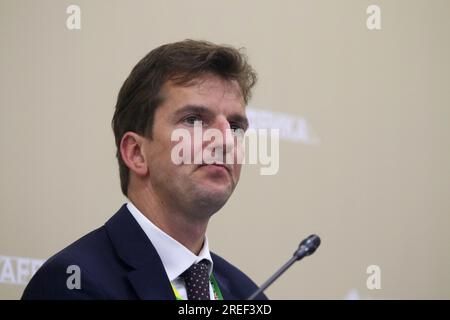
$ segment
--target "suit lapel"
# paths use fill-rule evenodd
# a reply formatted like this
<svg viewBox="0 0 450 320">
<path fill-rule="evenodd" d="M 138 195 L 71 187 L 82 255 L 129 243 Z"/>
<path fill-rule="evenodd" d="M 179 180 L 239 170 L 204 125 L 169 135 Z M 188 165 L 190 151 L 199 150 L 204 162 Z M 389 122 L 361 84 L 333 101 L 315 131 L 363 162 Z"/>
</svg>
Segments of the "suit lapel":
<svg viewBox="0 0 450 320">
<path fill-rule="evenodd" d="M 231 292 L 230 283 L 224 276 L 222 276 L 220 272 L 218 272 L 214 271 L 213 273 L 223 297 L 224 300 L 240 300 Z M 216 262 L 214 262 L 214 269 L 216 269 Z"/>
<path fill-rule="evenodd" d="M 140 299 L 165 300 L 174 300 L 175 296 L 161 260 L 154 247 L 144 232 L 128 210 L 124 204 L 119 211 L 105 224 L 106 229 L 116 251 L 119 257 L 127 264 L 131 267 L 126 277 Z"/>
<path fill-rule="evenodd" d="M 146 269 L 142 268 L 142 269 L 135 270 L 128 273 L 127 277 L 139 298 L 143 300 L 174 300 L 175 298 L 174 294 L 171 287 L 170 283 L 165 274 L 157 274 Z"/>
</svg>

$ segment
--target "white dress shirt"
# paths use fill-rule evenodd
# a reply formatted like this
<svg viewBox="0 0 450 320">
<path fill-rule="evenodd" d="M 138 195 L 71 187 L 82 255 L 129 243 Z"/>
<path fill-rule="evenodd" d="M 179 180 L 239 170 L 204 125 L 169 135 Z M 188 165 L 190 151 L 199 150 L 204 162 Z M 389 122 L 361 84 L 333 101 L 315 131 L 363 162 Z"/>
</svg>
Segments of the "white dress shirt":
<svg viewBox="0 0 450 320">
<path fill-rule="evenodd" d="M 155 225 L 146 217 L 130 202 L 127 203 L 127 208 L 143 230 L 155 248 L 160 257 L 169 280 L 183 299 L 187 300 L 187 294 L 184 280 L 180 276 L 183 272 L 189 268 L 192 264 L 197 263 L 206 258 L 210 262 L 209 269 L 209 274 L 211 275 L 213 268 L 213 262 L 210 254 L 207 237 L 205 236 L 203 247 L 198 256 L 193 253 L 179 242 L 171 237 Z M 210 299 L 215 300 L 214 291 L 210 282 Z"/>
</svg>

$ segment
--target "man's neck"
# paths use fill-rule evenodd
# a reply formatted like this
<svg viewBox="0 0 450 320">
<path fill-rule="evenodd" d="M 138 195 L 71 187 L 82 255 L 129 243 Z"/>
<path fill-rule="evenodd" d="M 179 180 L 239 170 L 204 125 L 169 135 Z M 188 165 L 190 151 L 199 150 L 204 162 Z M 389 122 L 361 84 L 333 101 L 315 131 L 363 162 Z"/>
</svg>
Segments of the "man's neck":
<svg viewBox="0 0 450 320">
<path fill-rule="evenodd" d="M 206 231 L 208 220 L 204 221 L 195 220 L 189 217 L 185 214 L 169 208 L 164 202 L 158 200 L 151 194 L 144 193 L 146 194 L 132 192 L 128 196 L 130 200 L 137 209 L 154 224 L 163 231 L 183 245 L 196 255 L 198 255 L 202 248 Z"/>
</svg>

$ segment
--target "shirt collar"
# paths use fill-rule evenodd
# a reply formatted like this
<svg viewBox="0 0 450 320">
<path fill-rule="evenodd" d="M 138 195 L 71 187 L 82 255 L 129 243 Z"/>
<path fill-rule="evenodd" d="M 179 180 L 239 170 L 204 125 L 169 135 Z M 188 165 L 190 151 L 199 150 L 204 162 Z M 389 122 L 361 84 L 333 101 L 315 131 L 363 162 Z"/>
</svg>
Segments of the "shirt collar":
<svg viewBox="0 0 450 320">
<path fill-rule="evenodd" d="M 143 230 L 155 248 L 160 257 L 168 277 L 171 282 L 177 278 L 187 269 L 193 264 L 205 259 L 209 261 L 209 274 L 211 275 L 213 268 L 213 262 L 210 254 L 207 236 L 205 235 L 203 247 L 197 256 L 184 246 L 155 225 L 146 217 L 130 202 L 127 203 L 127 208 Z"/>
</svg>

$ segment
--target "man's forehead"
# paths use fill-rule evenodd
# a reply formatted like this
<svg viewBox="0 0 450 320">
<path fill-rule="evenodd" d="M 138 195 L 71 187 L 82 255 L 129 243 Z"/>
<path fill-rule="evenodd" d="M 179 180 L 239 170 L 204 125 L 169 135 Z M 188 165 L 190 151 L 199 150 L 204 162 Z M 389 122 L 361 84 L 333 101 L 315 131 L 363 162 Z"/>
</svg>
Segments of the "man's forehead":
<svg viewBox="0 0 450 320">
<path fill-rule="evenodd" d="M 175 80 L 168 80 L 166 82 L 161 90 L 166 98 L 174 97 L 185 98 L 192 96 L 196 96 L 205 98 L 235 100 L 244 103 L 244 100 L 240 86 L 236 80 L 227 80 L 211 74 L 206 74 L 195 78 L 185 83 L 179 83 Z"/>
</svg>

